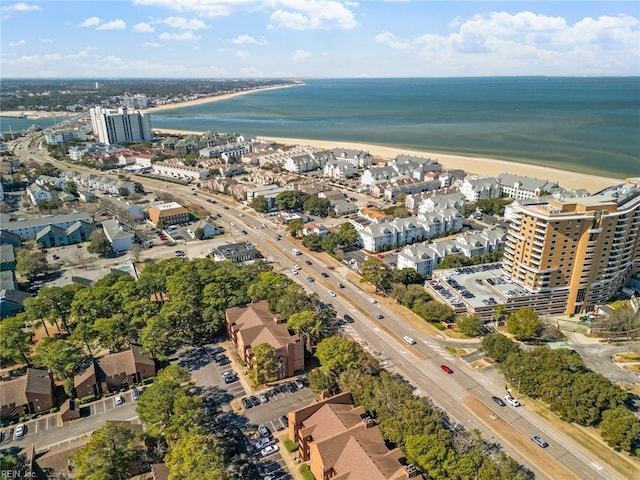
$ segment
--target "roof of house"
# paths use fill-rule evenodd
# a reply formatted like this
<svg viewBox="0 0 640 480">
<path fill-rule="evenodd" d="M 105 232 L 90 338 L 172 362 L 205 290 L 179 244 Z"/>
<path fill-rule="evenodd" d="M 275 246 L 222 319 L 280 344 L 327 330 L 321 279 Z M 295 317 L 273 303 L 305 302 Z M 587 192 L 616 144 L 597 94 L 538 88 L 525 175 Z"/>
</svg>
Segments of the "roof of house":
<svg viewBox="0 0 640 480">
<path fill-rule="evenodd" d="M 112 219 L 107 220 L 103 221 L 103 228 L 108 238 L 112 241 L 115 239 L 124 238 L 132 238 L 135 234 L 122 230 L 119 221 Z"/>
<path fill-rule="evenodd" d="M 78 220 L 84 220 L 91 223 L 91 219 L 90 215 L 84 212 L 79 213 L 74 213 L 51 216 L 21 221 L 11 222 L 7 225 L 3 225 L 3 228 L 12 231 L 22 228 L 38 227 L 53 224 L 57 224 L 69 222 L 74 222 Z"/>
<path fill-rule="evenodd" d="M 15 251 L 14 246 L 10 244 L 0 244 L 0 263 L 16 262 Z"/>
<path fill-rule="evenodd" d="M 289 333 L 285 323 L 277 323 L 277 316 L 270 312 L 266 301 L 256 302 L 246 306 L 230 308 L 226 310 L 227 321 L 230 325 L 234 325 L 245 346 L 251 345 L 254 346 L 263 343 L 267 343 L 276 348 L 280 348 L 297 341 L 297 338 Z"/>
<path fill-rule="evenodd" d="M 2 382 L 0 390 L 0 405 L 7 405 L 16 404 L 16 406 L 27 404 L 28 400 L 26 394 L 29 393 L 44 395 L 52 395 L 52 385 L 51 378 L 48 371 L 43 369 L 36 369 L 28 368 L 26 375 L 13 380 Z"/>
<path fill-rule="evenodd" d="M 104 381 L 107 377 L 123 373 L 130 375 L 136 373 L 136 364 L 148 365 L 155 368 L 155 362 L 149 355 L 143 354 L 139 345 L 131 345 L 130 349 L 120 352 L 114 353 L 98 358 L 88 364 L 86 368 L 74 377 L 74 385 L 78 386 L 95 375 L 97 381 Z"/>
</svg>

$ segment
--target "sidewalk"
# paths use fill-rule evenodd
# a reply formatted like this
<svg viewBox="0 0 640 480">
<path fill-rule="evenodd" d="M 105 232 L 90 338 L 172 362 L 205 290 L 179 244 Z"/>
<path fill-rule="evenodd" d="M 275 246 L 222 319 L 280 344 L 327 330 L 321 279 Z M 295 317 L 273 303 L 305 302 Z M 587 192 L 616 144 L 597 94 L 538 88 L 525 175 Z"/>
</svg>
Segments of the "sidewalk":
<svg viewBox="0 0 640 480">
<path fill-rule="evenodd" d="M 293 480 L 304 480 L 299 470 L 300 466 L 302 463 L 295 460 L 297 452 L 290 453 L 284 446 L 284 442 L 288 437 L 288 429 L 275 433 L 274 437 L 278 439 L 278 443 L 280 447 L 281 456 L 286 465 L 286 467 L 291 474 Z"/>
</svg>

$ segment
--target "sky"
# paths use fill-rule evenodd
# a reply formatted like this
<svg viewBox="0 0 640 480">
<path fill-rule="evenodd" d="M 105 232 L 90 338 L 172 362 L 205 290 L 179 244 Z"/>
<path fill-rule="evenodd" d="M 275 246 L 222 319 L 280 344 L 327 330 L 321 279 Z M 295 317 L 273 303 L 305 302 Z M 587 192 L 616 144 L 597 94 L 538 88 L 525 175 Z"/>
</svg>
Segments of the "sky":
<svg viewBox="0 0 640 480">
<path fill-rule="evenodd" d="M 19 1 L 3 0 L 0 9 L 0 78 L 328 78 L 515 76 L 537 75 L 560 76 L 640 76 L 640 0 L 607 1 L 571 0 L 559 1 L 486 1 L 374 0 L 115 0 Z"/>
</svg>

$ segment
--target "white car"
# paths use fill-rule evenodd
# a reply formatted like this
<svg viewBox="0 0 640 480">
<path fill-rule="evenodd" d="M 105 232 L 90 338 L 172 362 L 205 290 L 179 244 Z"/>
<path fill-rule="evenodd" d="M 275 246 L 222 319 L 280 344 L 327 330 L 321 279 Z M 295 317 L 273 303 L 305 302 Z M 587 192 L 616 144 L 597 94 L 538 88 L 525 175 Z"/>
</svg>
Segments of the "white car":
<svg viewBox="0 0 640 480">
<path fill-rule="evenodd" d="M 377 300 L 372 297 L 369 297 L 368 300 L 370 303 L 375 304 L 377 303 Z"/>
<path fill-rule="evenodd" d="M 22 437 L 26 432 L 26 425 L 24 424 L 18 424 L 15 429 L 14 433 L 14 437 L 17 438 Z"/>
<path fill-rule="evenodd" d="M 260 435 L 264 438 L 268 438 L 271 437 L 271 433 L 269 429 L 265 425 L 261 425 L 258 427 L 258 431 Z"/>
<path fill-rule="evenodd" d="M 328 293 L 331 297 L 336 297 L 336 293 L 331 290 L 329 290 Z"/>
<path fill-rule="evenodd" d="M 117 396 L 115 397 L 114 398 L 114 405 L 116 406 L 124 404 L 124 397 L 122 396 Z"/>
<path fill-rule="evenodd" d="M 292 269 L 292 274 L 297 275 L 298 275 L 299 271 L 295 269 Z"/>
<path fill-rule="evenodd" d="M 507 402 L 508 403 L 514 407 L 518 407 L 521 406 L 520 402 L 513 397 L 509 395 L 507 395 L 504 397 Z"/>
<path fill-rule="evenodd" d="M 416 343 L 416 342 L 413 338 L 408 336 L 404 336 L 403 338 L 405 342 L 411 345 L 415 345 Z"/>
<path fill-rule="evenodd" d="M 301 269 L 301 268 L 298 264 L 294 264 L 292 268 L 297 271 Z"/>
<path fill-rule="evenodd" d="M 277 445 L 270 445 L 260 451 L 260 456 L 265 457 L 274 454 L 279 451 L 279 446 Z"/>
</svg>

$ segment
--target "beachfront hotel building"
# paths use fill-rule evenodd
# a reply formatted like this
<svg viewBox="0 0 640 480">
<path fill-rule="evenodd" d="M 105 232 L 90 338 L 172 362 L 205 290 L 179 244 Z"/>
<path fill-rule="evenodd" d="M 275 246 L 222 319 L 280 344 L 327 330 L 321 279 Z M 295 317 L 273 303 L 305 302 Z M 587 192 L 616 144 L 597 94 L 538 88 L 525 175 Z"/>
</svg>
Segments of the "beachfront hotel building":
<svg viewBox="0 0 640 480">
<path fill-rule="evenodd" d="M 545 203 L 515 206 L 513 220 L 509 228 L 503 263 L 503 269 L 513 282 L 530 292 L 563 297 L 564 313 L 570 314 L 588 311 L 595 305 L 600 305 L 610 299 L 640 267 L 640 181 L 636 179 L 610 188 L 591 196 L 560 200 L 554 199 Z"/>
<path fill-rule="evenodd" d="M 134 110 L 128 110 L 125 108 L 120 108 L 116 110 L 99 107 L 90 108 L 90 114 L 93 132 L 98 137 L 100 142 L 106 144 L 112 144 L 120 142 L 132 142 L 149 141 L 153 139 L 153 135 L 151 127 L 150 115 Z"/>
</svg>

